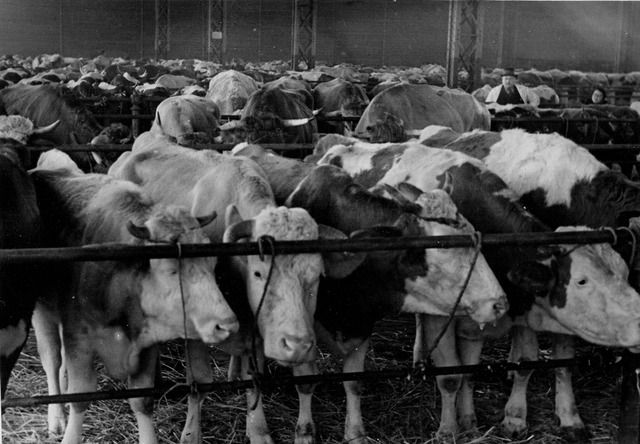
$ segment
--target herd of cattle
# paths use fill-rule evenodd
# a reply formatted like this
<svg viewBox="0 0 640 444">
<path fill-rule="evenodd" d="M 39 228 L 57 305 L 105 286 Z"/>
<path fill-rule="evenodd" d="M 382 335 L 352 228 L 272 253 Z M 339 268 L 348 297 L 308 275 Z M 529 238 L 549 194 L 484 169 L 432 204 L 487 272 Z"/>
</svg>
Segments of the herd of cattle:
<svg viewBox="0 0 640 444">
<path fill-rule="evenodd" d="M 166 98 L 157 107 L 151 127 L 134 139 L 132 150 L 110 160 L 99 149 L 100 144 L 127 143 L 132 136 L 122 124 L 103 128 L 72 91 L 91 77 L 93 87 L 108 89 L 110 75 L 141 87 L 152 66 L 101 65 L 95 60 L 78 68 L 81 77 L 61 79 L 62 67 L 40 65 L 40 85 L 17 80 L 0 91 L 0 143 L 0 225 L 0 248 L 69 247 L 116 243 L 132 245 L 222 243 L 328 239 L 394 239 L 479 233 L 527 233 L 625 227 L 640 211 L 640 184 L 609 168 L 558 130 L 490 129 L 493 116 L 472 94 L 426 83 L 399 82 L 374 94 L 344 75 L 328 76 L 314 87 L 303 76 L 283 75 L 271 80 L 231 69 L 212 75 L 203 95 L 196 88 Z M 98 356 L 113 377 L 127 379 L 130 389 L 153 386 L 160 343 L 173 339 L 187 339 L 188 382 L 212 382 L 208 346 L 216 346 L 231 355 L 229 376 L 246 379 L 269 358 L 303 376 L 317 373 L 316 341 L 323 341 L 342 362 L 345 373 L 363 371 L 369 342 L 377 321 L 400 312 L 418 315 L 414 361 L 428 349 L 436 367 L 479 363 L 484 339 L 512 334 L 512 361 L 538 360 L 537 331 L 554 334 L 554 358 L 573 357 L 575 336 L 594 344 L 640 351 L 640 295 L 629 285 L 625 245 L 510 246 L 474 248 L 381 250 L 368 252 L 163 259 L 139 259 L 49 264 L 1 264 L 0 358 L 3 398 L 14 366 L 33 324 L 50 394 L 90 392 L 97 388 L 93 357 Z M 445 439 L 477 430 L 469 374 L 437 377 L 442 400 L 439 436 Z M 570 370 L 557 368 L 556 414 L 564 431 L 576 441 L 589 440 L 573 395 Z M 69 444 L 82 442 L 82 425 L 88 402 L 71 402 L 68 413 L 61 403 L 48 406 L 48 429 Z M 516 436 L 527 430 L 526 387 L 532 371 L 518 371 L 501 426 L 507 435 Z M 367 442 L 360 406 L 361 382 L 344 382 L 347 401 L 344 440 L 355 443 Z M 246 433 L 252 444 L 272 444 L 259 392 L 249 389 Z M 294 440 L 298 444 L 313 443 L 316 435 L 311 408 L 313 385 L 298 386 L 300 409 Z M 142 442 L 156 442 L 151 401 L 140 398 L 131 400 Z M 201 443 L 200 414 L 203 394 L 191 393 L 182 443 Z M 315 143 L 314 153 L 302 160 L 263 149 L 262 143 Z M 89 144 L 94 151 L 82 154 L 49 150 L 35 159 L 26 146 Z M 201 144 L 219 141 L 236 144 L 231 153 L 193 149 Z M 319 117 L 360 117 L 354 128 L 347 119 L 335 123 Z M 15 65 L 0 72 L 4 81 L 20 69 Z M 238 114 L 240 119 L 221 123 L 222 115 Z"/>
</svg>

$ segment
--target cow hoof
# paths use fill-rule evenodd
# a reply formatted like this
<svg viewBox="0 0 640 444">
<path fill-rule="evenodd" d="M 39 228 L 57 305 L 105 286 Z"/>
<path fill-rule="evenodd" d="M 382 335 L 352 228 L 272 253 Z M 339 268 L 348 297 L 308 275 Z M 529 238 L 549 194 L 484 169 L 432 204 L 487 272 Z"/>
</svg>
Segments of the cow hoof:
<svg viewBox="0 0 640 444">
<path fill-rule="evenodd" d="M 519 418 L 513 417 L 505 417 L 501 424 L 501 432 L 505 437 L 510 438 L 515 438 L 522 435 L 526 432 L 527 428 L 526 421 Z"/>
<path fill-rule="evenodd" d="M 315 427 L 312 422 L 303 426 L 297 425 L 294 443 L 297 444 L 315 444 Z"/>
<path fill-rule="evenodd" d="M 433 440 L 434 444 L 454 444 L 459 441 L 456 439 L 457 435 L 458 434 L 450 433 L 443 433 L 439 431 L 435 434 L 435 436 Z"/>
<path fill-rule="evenodd" d="M 460 430 L 466 434 L 473 435 L 478 435 L 479 433 L 477 429 L 477 422 L 475 414 L 471 415 L 465 415 L 459 419 L 459 426 Z"/>
<path fill-rule="evenodd" d="M 568 427 L 561 427 L 559 433 L 560 436 L 565 439 L 568 443 L 577 444 L 587 444 L 591 442 L 590 436 L 586 428 Z"/>
<path fill-rule="evenodd" d="M 270 435 L 266 435 L 250 436 L 249 439 L 250 444 L 275 444 L 273 440 Z"/>
</svg>

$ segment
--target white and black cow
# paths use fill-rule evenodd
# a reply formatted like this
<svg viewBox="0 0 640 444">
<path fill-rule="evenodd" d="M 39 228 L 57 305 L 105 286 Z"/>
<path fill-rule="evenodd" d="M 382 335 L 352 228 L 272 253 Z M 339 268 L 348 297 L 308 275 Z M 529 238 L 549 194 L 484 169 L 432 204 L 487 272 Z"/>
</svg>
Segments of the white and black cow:
<svg viewBox="0 0 640 444">
<path fill-rule="evenodd" d="M 156 137 L 143 146 L 136 143 L 130 155 L 121 157 L 110 170 L 110 174 L 130 180 L 142 186 L 153 197 L 164 203 L 178 203 L 188 206 L 194 216 L 214 211 L 226 214 L 225 220 L 215 221 L 206 228 L 205 233 L 212 242 L 256 241 L 263 236 L 270 236 L 276 240 L 311 240 L 321 238 L 347 236 L 327 227 L 318 225 L 304 209 L 277 207 L 272 191 L 261 169 L 250 159 L 225 155 L 212 151 L 197 151 L 179 146 L 162 137 Z M 300 254 L 269 257 L 262 260 L 257 256 L 222 258 L 218 261 L 219 280 L 241 322 L 241 334 L 220 347 L 233 355 L 240 356 L 243 362 L 242 368 L 248 372 L 252 349 L 253 318 L 257 315 L 258 339 L 257 355 L 271 358 L 283 365 L 296 367 L 315 358 L 315 334 L 313 330 L 313 316 L 316 306 L 317 288 L 321 274 L 350 273 L 350 260 L 359 265 L 364 255 L 348 255 L 343 263 L 341 255 L 334 255 Z M 248 405 L 258 402 L 259 409 L 248 411 L 247 434 L 253 442 L 267 442 L 268 430 L 261 428 L 261 398 L 253 389 L 247 391 Z M 198 442 L 202 439 L 199 427 L 199 404 L 205 398 L 190 396 L 187 424 L 181 442 Z M 193 376 L 196 382 L 210 383 L 213 377 L 210 367 L 201 361 L 209 356 L 201 343 L 191 343 L 188 351 L 197 370 Z M 227 227 L 238 222 L 234 229 Z M 242 377 L 250 378 L 246 371 Z"/>
<path fill-rule="evenodd" d="M 553 250 L 524 247 L 484 248 L 487 259 L 507 292 L 511 316 L 503 318 L 504 322 L 513 319 L 535 330 L 577 335 L 592 343 L 631 348 L 640 346 L 640 299 L 626 281 L 628 270 L 619 255 L 606 245 L 593 245 L 571 250 L 564 248 Z M 422 189 L 431 189 L 441 181 L 447 171 L 454 177 L 453 200 L 464 215 L 483 233 L 514 233 L 552 230 L 521 207 L 514 191 L 509 189 L 501 178 L 492 172 L 480 161 L 458 152 L 424 146 L 419 143 L 377 144 L 356 143 L 350 146 L 339 145 L 330 149 L 319 163 L 329 163 L 343 168 L 366 187 L 381 183 L 393 185 L 406 181 Z M 439 433 L 447 435 L 458 432 L 455 409 L 455 397 L 462 381 L 460 376 L 438 377 L 443 399 L 443 411 Z M 511 432 L 519 432 L 526 409 L 522 397 L 513 396 L 514 401 L 507 406 L 504 427 Z M 451 356 L 452 349 L 446 339 L 432 355 L 438 363 L 451 359 L 449 365 L 477 363 L 480 353 Z M 475 429 L 475 417 L 470 400 L 471 392 L 464 377 L 462 417 L 457 418 L 464 430 Z M 482 337 L 476 328 L 474 337 L 466 327 L 465 334 L 457 340 L 472 337 L 480 344 Z M 537 349 L 535 356 L 528 356 L 521 350 L 512 359 L 536 359 Z M 427 326 L 438 325 L 429 319 Z M 510 281 L 515 281 L 520 288 L 515 288 Z"/>
<path fill-rule="evenodd" d="M 178 338 L 198 339 L 212 345 L 224 340 L 239 329 L 238 320 L 218 287 L 213 270 L 216 258 L 190 258 L 186 259 L 137 259 L 49 264 L 42 278 L 48 289 L 37 305 L 33 320 L 39 352 L 47 377 L 50 395 L 61 394 L 62 365 L 67 370 L 68 393 L 92 392 L 98 388 L 93 358 L 98 355 L 111 377 L 129 379 L 130 388 L 153 387 L 158 343 Z M 32 172 L 48 247 L 77 247 L 92 244 L 120 243 L 133 245 L 191 243 L 208 243 L 203 230 L 215 217 L 215 212 L 200 219 L 193 218 L 184 207 L 156 205 L 138 185 L 101 174 L 76 174 L 66 168 L 51 170 L 40 169 Z M 64 444 L 82 443 L 82 422 L 89 402 L 73 402 L 66 431 L 64 405 L 54 404 L 49 405 L 49 431 L 58 434 L 64 432 Z M 153 404 L 142 398 L 131 399 L 131 406 L 137 417 L 141 442 L 155 442 L 155 431 L 150 416 Z"/>
<path fill-rule="evenodd" d="M 483 160 L 487 167 L 502 178 L 529 210 L 553 228 L 564 225 L 585 225 L 591 228 L 627 226 L 628 217 L 637 216 L 640 212 L 640 185 L 627 179 L 622 173 L 612 171 L 599 161 L 585 149 L 557 134 L 530 134 L 520 130 L 506 130 L 500 133 L 475 132 L 459 134 L 455 138 L 447 128 L 429 127 L 424 130 L 422 143 L 430 145 L 446 139 L 445 134 L 452 139 L 442 145 L 447 148 L 466 153 Z M 567 369 L 561 368 L 556 371 L 558 397 L 562 403 L 555 408 L 562 426 L 567 428 L 570 435 L 585 436 L 585 427 L 578 414 L 571 388 L 571 372 Z M 523 399 L 512 394 L 512 399 L 521 399 L 516 406 L 514 401 L 508 406 L 517 418 L 512 420 L 511 432 L 521 432 L 526 426 L 526 416 L 515 415 Z M 569 358 L 573 357 L 574 350 L 570 338 L 557 338 L 556 353 Z M 513 385 L 525 392 L 527 380 L 517 380 Z M 520 343 L 534 347 L 533 341 L 529 340 Z M 525 353 L 530 356 L 537 352 L 529 349 Z"/>
</svg>

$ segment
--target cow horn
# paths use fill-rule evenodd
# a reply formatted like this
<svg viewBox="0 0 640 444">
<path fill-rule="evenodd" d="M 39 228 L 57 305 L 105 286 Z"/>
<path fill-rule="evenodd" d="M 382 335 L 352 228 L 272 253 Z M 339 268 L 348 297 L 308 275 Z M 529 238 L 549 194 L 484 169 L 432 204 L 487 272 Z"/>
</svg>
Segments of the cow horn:
<svg viewBox="0 0 640 444">
<path fill-rule="evenodd" d="M 301 119 L 282 119 L 282 125 L 286 127 L 292 127 L 301 126 L 306 124 L 312 119 L 310 118 L 303 118 Z"/>
<path fill-rule="evenodd" d="M 60 120 L 56 120 L 56 121 L 49 125 L 42 127 L 34 128 L 32 134 L 42 134 L 50 132 L 56 128 L 60 122 Z"/>
<path fill-rule="evenodd" d="M 246 238 L 250 238 L 252 235 L 254 230 L 255 222 L 253 219 L 246 220 L 235 223 L 227 228 L 224 233 L 223 238 L 223 242 L 228 243 L 232 243 L 236 242 L 241 239 Z"/>
<path fill-rule="evenodd" d="M 150 232 L 146 226 L 142 225 L 141 226 L 134 224 L 131 220 L 127 224 L 127 231 L 135 237 L 144 240 L 149 240 L 151 236 Z"/>
<path fill-rule="evenodd" d="M 216 218 L 217 217 L 217 213 L 218 212 L 214 211 L 210 215 L 206 216 L 196 217 L 196 219 L 198 222 L 201 228 L 206 226 L 213 222 Z"/>
</svg>

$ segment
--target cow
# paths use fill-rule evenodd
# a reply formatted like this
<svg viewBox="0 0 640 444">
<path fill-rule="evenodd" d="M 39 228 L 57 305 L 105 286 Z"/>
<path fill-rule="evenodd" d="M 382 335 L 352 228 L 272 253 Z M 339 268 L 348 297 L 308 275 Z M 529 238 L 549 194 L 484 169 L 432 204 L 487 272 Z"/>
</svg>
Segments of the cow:
<svg viewBox="0 0 640 444">
<path fill-rule="evenodd" d="M 45 127 L 58 120 L 59 122 L 55 129 L 32 141 L 36 143 L 56 146 L 70 144 L 82 145 L 92 143 L 98 144 L 104 142 L 103 138 L 95 140 L 100 134 L 103 128 L 78 99 L 61 85 L 52 84 L 39 86 L 17 85 L 0 90 L 0 114 L 13 115 L 19 115 L 30 119 L 36 127 Z M 92 171 L 94 164 L 94 157 L 88 153 L 74 153 L 70 155 L 83 171 Z M 110 141 L 110 143 L 117 143 L 117 141 Z"/>
<path fill-rule="evenodd" d="M 171 141 L 183 146 L 193 147 L 199 144 L 213 143 L 218 132 L 218 124 L 221 114 L 217 104 L 203 97 L 191 95 L 169 97 L 162 101 L 156 109 L 153 124 L 150 130 L 141 134 L 133 144 L 137 146 L 145 145 L 148 138 L 153 139 L 157 136 Z"/>
<path fill-rule="evenodd" d="M 579 336 L 592 343 L 636 349 L 640 342 L 638 322 L 640 315 L 640 300 L 626 281 L 627 269 L 619 254 L 605 244 L 578 248 L 540 249 L 526 247 L 484 248 L 485 255 L 509 297 L 509 315 L 498 322 L 498 328 L 509 328 L 509 321 L 515 320 L 515 328 L 510 328 L 516 336 L 527 328 Z M 366 187 L 385 182 L 392 185 L 405 181 L 421 189 L 430 189 L 439 183 L 446 171 L 454 178 L 452 198 L 461 213 L 482 233 L 534 232 L 551 231 L 549 227 L 524 209 L 517 199 L 517 192 L 509 189 L 501 178 L 490 170 L 479 160 L 451 150 L 427 147 L 418 143 L 392 144 L 367 144 L 362 142 L 349 146 L 335 146 L 317 163 L 339 165 Z M 439 434 L 450 435 L 458 432 L 455 410 L 456 395 L 462 385 L 460 405 L 464 405 L 459 420 L 463 430 L 475 430 L 475 419 L 466 376 L 438 377 L 438 384 L 444 400 Z M 459 357 L 450 353 L 456 349 L 453 327 L 449 330 L 431 355 L 438 363 L 446 362 L 450 365 L 478 363 L 479 351 Z M 524 411 L 520 385 L 513 391 L 511 403 L 507 405 L 503 427 L 511 434 L 522 430 Z M 481 331 L 461 327 L 464 331 L 457 340 L 472 339 L 469 350 L 482 345 Z M 536 358 L 525 351 L 513 356 L 515 360 Z M 432 318 L 425 322 L 428 328 L 435 328 L 443 323 Z M 557 281 L 552 270 L 560 270 L 563 277 L 572 281 Z M 565 405 L 560 404 L 557 411 L 561 417 L 566 416 Z M 494 330 L 485 328 L 484 334 L 489 334 Z M 430 338 L 430 331 L 422 332 Z"/>
<path fill-rule="evenodd" d="M 360 117 L 370 102 L 365 91 L 361 86 L 340 78 L 336 78 L 328 82 L 320 83 L 313 89 L 315 108 L 321 110 L 319 115 L 326 117 Z M 323 133 L 351 134 L 351 126 L 349 122 L 338 122 L 324 121 L 318 123 L 318 131 Z M 345 129 L 349 131 L 349 133 L 345 133 Z"/>
<path fill-rule="evenodd" d="M 452 313 L 466 274 L 461 275 L 459 270 L 469 269 L 473 255 L 472 249 L 436 250 L 409 250 L 367 253 L 367 259 L 350 276 L 337 279 L 327 277 L 320 282 L 316 318 L 316 331 L 343 362 L 344 372 L 362 371 L 370 337 L 375 323 L 383 317 L 402 310 L 411 312 Z M 356 237 L 423 236 L 473 232 L 473 228 L 454 211 L 444 214 L 434 213 L 433 208 L 451 201 L 446 194 L 426 197 L 421 205 L 411 204 L 411 209 L 387 198 L 374 195 L 355 183 L 347 174 L 332 166 L 316 166 L 296 187 L 286 201 L 286 205 L 307 208 L 316 220 L 333 226 Z M 480 255 L 460 304 L 461 313 L 477 310 L 474 319 L 482 324 L 496 320 L 506 308 L 501 290 L 485 262 Z M 360 383 L 348 381 L 345 385 L 348 402 L 345 438 L 351 442 L 363 442 L 365 433 L 360 410 Z M 311 417 L 310 403 L 311 388 L 299 390 L 301 411 L 296 429 L 296 442 L 312 442 L 314 426 Z M 315 373 L 315 365 L 304 365 L 302 374 Z M 266 170 L 276 165 L 276 160 L 272 159 L 267 163 L 260 163 Z M 275 170 L 267 173 L 269 178 L 276 177 Z M 286 174 L 284 169 L 276 167 L 276 171 Z M 286 163 L 296 161 L 280 158 Z"/>
<path fill-rule="evenodd" d="M 227 70 L 214 76 L 209 82 L 206 98 L 216 103 L 220 109 L 221 114 L 226 115 L 239 114 L 246 104 L 251 94 L 258 90 L 260 86 L 254 79 L 243 73 L 233 70 Z"/>
<path fill-rule="evenodd" d="M 389 259 L 376 265 L 366 262 L 352 275 L 344 279 L 329 279 L 321 281 L 316 319 L 322 325 L 315 328 L 339 358 L 344 359 L 343 371 L 363 371 L 364 359 L 373 324 L 382 317 L 401 310 L 412 312 L 439 314 L 452 313 L 465 273 L 460 274 L 472 261 L 473 249 L 433 249 L 425 252 L 427 276 L 407 283 L 403 292 L 388 287 L 387 281 L 399 279 L 404 273 L 393 265 L 396 261 Z M 351 233 L 359 229 L 382 225 L 397 225 L 400 216 L 407 219 L 407 226 L 418 224 L 420 231 L 413 233 L 406 228 L 403 235 L 428 236 L 473 233 L 473 228 L 457 211 L 444 191 L 421 195 L 417 202 L 406 205 L 379 197 L 372 196 L 345 173 L 331 166 L 314 166 L 273 154 L 256 145 L 234 147 L 233 154 L 250 157 L 259 164 L 266 173 L 276 196 L 290 194 L 284 204 L 300 205 L 308 209 L 315 219 Z M 504 307 L 500 297 L 495 300 L 495 292 L 488 290 L 496 285 L 483 257 L 479 256 L 460 306 L 485 307 L 481 312 L 496 319 Z M 345 383 L 348 401 L 345 439 L 351 442 L 361 442 L 365 434 L 359 407 L 360 401 L 360 386 L 357 382 Z M 492 322 L 475 314 L 475 323 Z M 301 417 L 312 418 L 308 409 Z M 311 405 L 307 400 L 300 404 L 304 407 Z M 375 276 L 383 278 L 379 283 Z M 301 430 L 299 421 L 297 430 Z"/>
<path fill-rule="evenodd" d="M 0 116 L 0 182 L 3 196 L 0 200 L 0 249 L 35 248 L 43 246 L 43 230 L 40 212 L 37 203 L 35 189 L 27 171 L 30 166 L 30 155 L 25 145 L 33 133 L 38 131 L 28 119 L 18 116 Z M 39 274 L 39 268 L 32 264 L 22 264 L 2 263 L 0 267 L 0 361 L 0 397 L 4 398 L 12 370 L 28 337 L 31 326 L 31 316 L 42 288 L 39 279 L 33 278 Z"/>
<path fill-rule="evenodd" d="M 48 289 L 37 304 L 33 320 L 39 353 L 46 372 L 50 395 L 61 394 L 61 368 L 67 371 L 67 393 L 96 391 L 97 384 L 93 361 L 96 356 L 100 358 L 109 374 L 118 379 L 128 379 L 131 388 L 153 387 L 158 343 L 178 338 L 197 339 L 213 345 L 238 332 L 239 322 L 218 287 L 214 274 L 215 258 L 142 259 L 50 264 L 42 277 Z M 209 241 L 202 230 L 217 216 L 213 212 L 198 219 L 189 214 L 188 207 L 157 205 L 140 186 L 102 174 L 77 174 L 67 167 L 49 170 L 39 169 L 31 173 L 43 222 L 47 247 L 78 247 L 92 244 L 169 245 L 178 243 L 203 244 Z M 82 442 L 82 421 L 89 402 L 72 402 L 66 427 L 63 406 L 55 403 L 49 406 L 49 430 L 56 435 L 64 431 L 64 443 Z M 156 442 L 152 422 L 143 420 L 152 412 L 152 403 L 142 398 L 130 399 L 131 407 L 137 417 L 141 442 Z"/>
<path fill-rule="evenodd" d="M 417 136 L 424 127 L 434 124 L 448 126 L 457 131 L 466 131 L 477 128 L 484 129 L 489 129 L 490 123 L 489 113 L 484 106 L 469 94 L 464 92 L 425 84 L 411 84 L 401 83 L 383 91 L 374 97 L 364 112 L 354 132 L 354 136 L 379 143 L 391 141 L 378 136 L 387 132 L 384 128 L 388 116 L 392 117 L 395 123 L 401 126 L 407 136 Z"/>
<path fill-rule="evenodd" d="M 279 83 L 268 83 L 251 95 L 241 114 L 241 121 L 233 121 L 221 126 L 221 142 L 226 143 L 239 143 L 243 142 L 256 143 L 312 143 L 317 132 L 317 125 L 312 109 L 306 104 L 312 96 L 305 94 L 307 90 L 290 90 L 282 88 Z"/>
<path fill-rule="evenodd" d="M 216 211 L 225 215 L 224 220 L 210 224 L 204 232 L 212 242 L 258 241 L 262 236 L 270 236 L 276 240 L 307 240 L 347 236 L 324 226 L 320 226 L 302 209 L 277 207 L 269 184 L 261 169 L 250 159 L 225 155 L 211 151 L 196 151 L 172 143 L 166 138 L 158 136 L 154 139 L 147 138 L 147 145 L 135 145 L 128 156 L 123 156 L 110 168 L 110 174 L 139 184 L 153 197 L 164 203 L 178 203 L 189 206 L 193 215 Z M 222 288 L 236 304 L 233 308 L 241 319 L 241 336 L 220 348 L 239 358 L 245 371 L 252 356 L 258 356 L 257 370 L 262 371 L 263 356 L 276 360 L 279 364 L 294 367 L 314 359 L 316 338 L 313 329 L 313 317 L 320 274 L 349 274 L 353 263 L 356 267 L 363 259 L 363 255 L 325 255 L 324 262 L 320 254 L 301 254 L 262 259 L 258 256 L 219 259 L 217 268 L 227 271 L 218 275 L 227 283 Z M 182 436 L 182 442 L 198 442 L 201 438 L 199 427 L 199 407 L 204 395 L 191 395 L 189 401 L 187 424 Z M 211 382 L 212 376 L 210 368 L 202 362 L 208 355 L 202 343 L 191 342 L 187 350 L 193 358 L 195 373 L 188 378 L 197 382 Z M 247 421 L 247 435 L 254 438 L 268 433 L 259 428 L 260 415 L 251 409 Z M 263 402 L 254 389 L 246 391 L 249 405 Z M 254 319 L 257 327 L 255 335 L 259 340 L 254 348 L 252 338 Z M 225 232 L 225 226 L 238 223 L 238 229 Z"/>
<path fill-rule="evenodd" d="M 640 186 L 623 175 L 608 168 L 585 149 L 559 135 L 527 134 L 520 130 L 504 131 L 498 135 L 461 135 L 457 141 L 444 146 L 451 149 L 463 150 L 472 155 L 483 160 L 487 167 L 500 176 L 516 194 L 526 207 L 553 228 L 563 225 L 584 225 L 591 228 L 627 226 L 629 218 L 640 215 Z M 556 371 L 559 390 L 559 398 L 564 400 L 564 406 L 557 405 L 557 411 L 562 427 L 567 429 L 569 435 L 584 438 L 587 431 L 576 409 L 571 387 L 571 373 L 565 368 Z M 571 358 L 574 352 L 571 338 L 557 338 L 556 353 Z M 510 426 L 514 433 L 522 431 L 526 426 L 526 418 L 513 414 Z M 521 405 L 514 391 L 508 408 L 514 413 Z M 528 375 L 524 374 L 513 386 L 525 391 Z M 531 347 L 532 339 L 522 342 Z M 532 355 L 535 351 L 529 350 L 522 353 Z M 428 138 L 422 143 L 430 143 Z"/>
</svg>

